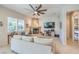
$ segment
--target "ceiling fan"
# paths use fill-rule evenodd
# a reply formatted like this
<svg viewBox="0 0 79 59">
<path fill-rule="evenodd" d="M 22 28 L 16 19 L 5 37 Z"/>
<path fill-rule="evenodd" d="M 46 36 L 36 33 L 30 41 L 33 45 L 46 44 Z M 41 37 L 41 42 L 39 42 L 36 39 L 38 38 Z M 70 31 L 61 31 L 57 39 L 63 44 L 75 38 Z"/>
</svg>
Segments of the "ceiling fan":
<svg viewBox="0 0 79 59">
<path fill-rule="evenodd" d="M 32 9 L 34 13 L 33 16 L 36 15 L 40 16 L 41 14 L 45 14 L 45 11 L 47 11 L 47 9 L 41 9 L 42 7 L 41 3 L 40 5 L 35 7 L 35 9 L 30 3 L 29 5 Z"/>
</svg>

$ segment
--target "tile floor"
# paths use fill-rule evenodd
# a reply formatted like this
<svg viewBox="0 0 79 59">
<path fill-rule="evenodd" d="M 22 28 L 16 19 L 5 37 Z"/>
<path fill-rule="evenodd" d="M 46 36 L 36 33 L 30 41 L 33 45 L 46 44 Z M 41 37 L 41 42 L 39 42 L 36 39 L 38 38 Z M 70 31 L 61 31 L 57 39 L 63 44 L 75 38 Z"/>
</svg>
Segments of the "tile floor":
<svg viewBox="0 0 79 59">
<path fill-rule="evenodd" d="M 10 46 L 8 45 L 6 46 L 0 47 L 0 54 L 15 54 L 10 50 Z"/>
<path fill-rule="evenodd" d="M 70 44 L 68 44 L 64 46 L 57 40 L 55 40 L 56 44 L 55 42 L 55 52 L 61 54 L 79 54 L 79 45 L 77 44 L 71 44 L 71 42 L 70 40 Z M 75 43 L 76 43 L 76 42 L 75 41 Z"/>
</svg>

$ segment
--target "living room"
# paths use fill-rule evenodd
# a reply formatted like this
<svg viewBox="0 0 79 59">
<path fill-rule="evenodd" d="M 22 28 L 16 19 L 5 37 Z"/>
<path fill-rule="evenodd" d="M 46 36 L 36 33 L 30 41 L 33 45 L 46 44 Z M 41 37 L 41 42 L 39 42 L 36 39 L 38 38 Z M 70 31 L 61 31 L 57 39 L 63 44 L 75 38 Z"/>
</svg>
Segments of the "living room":
<svg viewBox="0 0 79 59">
<path fill-rule="evenodd" d="M 57 46 L 58 42 L 62 44 L 64 46 L 68 45 L 67 42 L 67 38 L 69 39 L 67 35 L 68 35 L 67 31 L 68 27 L 66 15 L 67 15 L 67 11 L 68 12 L 79 10 L 78 6 L 79 6 L 79 5 L 62 5 L 63 4 L 58 5 L 48 4 L 50 5 L 46 4 L 35 4 L 37 5 L 33 4 L 34 5 L 30 4 L 31 5 L 27 4 L 10 4 L 12 5 L 6 4 L 4 5 L 5 4 L 0 5 L 0 32 L 1 30 L 0 35 L 0 46 L 2 47 L 8 45 L 14 46 L 10 48 L 14 50 L 16 50 L 12 52 L 19 53 L 25 53 L 27 52 L 27 54 L 29 53 L 31 54 L 36 53 L 40 54 L 38 53 L 59 53 L 56 51 L 58 49 L 58 46 L 57 48 L 56 47 Z M 25 49 L 27 48 L 24 48 L 26 46 L 22 45 L 21 43 L 21 46 L 25 46 L 24 47 L 18 47 L 17 49 L 17 47 L 18 43 L 17 45 L 13 44 L 17 42 L 17 39 L 16 42 L 15 42 L 13 38 L 15 36 L 19 36 L 20 39 L 20 36 L 22 40 L 22 35 L 23 36 L 27 36 L 28 37 L 27 39 L 31 39 L 32 43 L 37 42 L 35 43 L 39 43 L 39 44 L 38 46 L 38 44 L 36 45 L 35 45 L 37 49 L 36 50 L 34 46 L 30 47 L 30 49 L 28 48 L 27 51 Z M 45 12 L 40 14 L 42 15 L 37 14 L 39 15 L 35 15 L 38 13 L 32 9 L 34 8 L 39 9 L 41 9 L 39 8 L 46 10 L 42 12 Z M 53 45 L 55 46 L 54 48 L 53 46 L 53 52 L 51 52 L 51 50 L 52 48 L 48 46 L 51 45 L 49 44 L 47 46 L 43 46 L 41 44 L 50 43 L 48 42 L 52 42 L 52 46 Z M 20 49 L 19 52 L 18 50 L 17 52 L 18 48 Z M 38 49 L 42 48 L 40 49 L 42 49 L 42 51 Z M 25 44 L 28 47 L 29 45 Z M 13 41 L 10 40 L 13 39 Z M 56 44 L 53 44 L 54 42 Z M 40 47 L 39 46 L 39 45 L 42 46 Z M 58 41 L 53 41 L 56 40 Z M 29 41 L 31 40 L 27 40 Z M 55 51 L 55 48 L 56 48 L 56 49 Z M 28 52 L 29 50 L 30 52 Z M 26 37 L 23 37 L 24 38 Z"/>
</svg>

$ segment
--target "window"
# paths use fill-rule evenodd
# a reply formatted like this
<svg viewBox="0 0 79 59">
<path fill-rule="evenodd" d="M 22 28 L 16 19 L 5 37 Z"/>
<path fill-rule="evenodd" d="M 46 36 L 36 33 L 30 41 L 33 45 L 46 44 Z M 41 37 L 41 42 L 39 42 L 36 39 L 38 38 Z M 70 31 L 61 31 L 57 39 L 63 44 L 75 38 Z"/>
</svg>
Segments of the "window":
<svg viewBox="0 0 79 59">
<path fill-rule="evenodd" d="M 24 20 L 21 19 L 17 20 L 17 19 L 12 17 L 8 17 L 8 32 L 14 32 L 19 31 L 20 32 L 24 31 Z"/>
<path fill-rule="evenodd" d="M 16 18 L 8 17 L 8 32 L 12 32 L 17 31 L 17 19 Z"/>
<path fill-rule="evenodd" d="M 18 22 L 17 28 L 19 32 L 25 31 L 24 30 L 24 20 L 19 19 Z"/>
</svg>

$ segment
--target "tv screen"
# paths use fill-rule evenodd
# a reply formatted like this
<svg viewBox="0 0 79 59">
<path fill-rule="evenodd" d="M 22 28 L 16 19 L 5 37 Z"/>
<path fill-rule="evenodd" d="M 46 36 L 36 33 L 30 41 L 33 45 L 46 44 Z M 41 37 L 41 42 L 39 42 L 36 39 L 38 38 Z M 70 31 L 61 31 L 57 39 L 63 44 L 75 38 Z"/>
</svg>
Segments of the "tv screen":
<svg viewBox="0 0 79 59">
<path fill-rule="evenodd" d="M 44 28 L 55 28 L 55 22 L 47 22 L 45 23 L 44 24 Z"/>
</svg>

